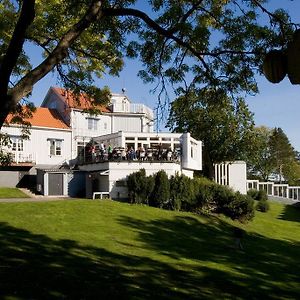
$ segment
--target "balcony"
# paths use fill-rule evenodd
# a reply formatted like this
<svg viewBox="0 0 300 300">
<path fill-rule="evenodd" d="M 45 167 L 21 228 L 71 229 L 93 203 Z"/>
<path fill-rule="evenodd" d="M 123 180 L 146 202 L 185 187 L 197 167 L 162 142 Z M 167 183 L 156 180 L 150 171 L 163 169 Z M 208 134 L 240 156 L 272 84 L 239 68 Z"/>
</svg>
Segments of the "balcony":
<svg viewBox="0 0 300 300">
<path fill-rule="evenodd" d="M 11 154 L 12 156 L 13 164 L 22 165 L 34 165 L 36 162 L 35 158 L 35 154 L 27 154 L 20 152 L 12 152 Z"/>
</svg>

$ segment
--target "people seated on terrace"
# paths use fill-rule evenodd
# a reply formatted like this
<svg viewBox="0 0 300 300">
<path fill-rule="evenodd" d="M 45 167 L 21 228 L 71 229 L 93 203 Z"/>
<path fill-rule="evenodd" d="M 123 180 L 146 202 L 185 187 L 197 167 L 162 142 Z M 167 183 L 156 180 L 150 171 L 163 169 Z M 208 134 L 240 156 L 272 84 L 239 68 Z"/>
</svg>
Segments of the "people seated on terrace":
<svg viewBox="0 0 300 300">
<path fill-rule="evenodd" d="M 168 149 L 166 155 L 167 160 L 170 161 L 171 161 L 173 156 L 173 151 L 172 153 L 171 149 Z"/>
<path fill-rule="evenodd" d="M 121 150 L 121 156 L 122 160 L 126 160 L 127 158 L 127 148 L 122 147 L 120 148 Z"/>
<path fill-rule="evenodd" d="M 137 157 L 138 159 L 143 161 L 144 159 L 145 161 L 145 153 L 146 155 L 145 150 L 142 146 L 138 148 L 138 152 Z"/>
<path fill-rule="evenodd" d="M 111 160 L 112 158 L 112 153 L 113 149 L 111 145 L 110 143 L 107 149 L 108 155 L 108 160 Z"/>
<path fill-rule="evenodd" d="M 150 147 L 148 150 L 147 148 L 146 155 L 146 159 L 150 161 L 154 160 L 153 159 L 153 151 Z"/>
<path fill-rule="evenodd" d="M 135 160 L 136 158 L 136 153 L 133 147 L 131 147 L 128 153 L 128 159 L 131 160 Z"/>
</svg>

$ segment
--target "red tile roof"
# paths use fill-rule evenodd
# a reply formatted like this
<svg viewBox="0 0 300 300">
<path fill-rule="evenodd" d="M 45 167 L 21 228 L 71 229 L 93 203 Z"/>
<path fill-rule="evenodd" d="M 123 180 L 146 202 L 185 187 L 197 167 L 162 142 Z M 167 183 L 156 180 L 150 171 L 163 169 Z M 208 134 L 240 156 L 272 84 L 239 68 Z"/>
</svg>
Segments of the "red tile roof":
<svg viewBox="0 0 300 300">
<path fill-rule="evenodd" d="M 48 108 L 38 107 L 32 114 L 32 118 L 27 118 L 23 120 L 27 122 L 28 122 L 33 126 L 52 128 L 69 129 L 69 127 L 63 120 L 57 111 L 57 110 Z M 13 115 L 9 114 L 6 119 L 7 122 L 10 123 L 12 119 Z"/>
<path fill-rule="evenodd" d="M 86 109 L 90 109 L 94 107 L 90 103 L 94 101 L 95 100 L 83 93 L 80 94 L 79 97 L 77 96 L 71 91 L 56 87 L 52 87 L 53 90 L 62 97 L 63 101 L 71 108 L 82 109 L 82 110 Z M 96 105 L 95 108 L 99 109 L 102 112 L 110 112 L 110 110 L 106 107 L 102 105 Z"/>
</svg>

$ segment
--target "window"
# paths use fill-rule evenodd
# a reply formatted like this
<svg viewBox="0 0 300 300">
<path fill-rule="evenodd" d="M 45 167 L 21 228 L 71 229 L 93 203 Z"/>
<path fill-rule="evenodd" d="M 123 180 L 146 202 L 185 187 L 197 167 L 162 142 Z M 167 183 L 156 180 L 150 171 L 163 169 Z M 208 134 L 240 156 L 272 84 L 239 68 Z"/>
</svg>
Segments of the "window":
<svg viewBox="0 0 300 300">
<path fill-rule="evenodd" d="M 20 137 L 11 137 L 12 145 L 12 151 L 23 151 L 23 139 Z"/>
<path fill-rule="evenodd" d="M 62 140 L 58 140 L 52 139 L 54 140 L 50 140 L 50 155 L 53 156 L 61 156 L 62 152 Z"/>
<path fill-rule="evenodd" d="M 88 122 L 88 129 L 93 130 L 97 130 L 98 119 L 92 118 L 87 118 Z"/>
</svg>

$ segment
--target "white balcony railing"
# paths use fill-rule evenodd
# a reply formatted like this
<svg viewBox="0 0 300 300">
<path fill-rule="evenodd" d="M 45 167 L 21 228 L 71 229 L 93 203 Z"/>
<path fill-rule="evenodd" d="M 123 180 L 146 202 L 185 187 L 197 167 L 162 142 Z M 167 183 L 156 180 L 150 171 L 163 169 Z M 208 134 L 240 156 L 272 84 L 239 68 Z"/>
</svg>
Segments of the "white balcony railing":
<svg viewBox="0 0 300 300">
<path fill-rule="evenodd" d="M 18 163 L 35 163 L 35 154 L 25 154 L 21 152 L 13 152 L 12 155 L 13 162 Z"/>
</svg>

